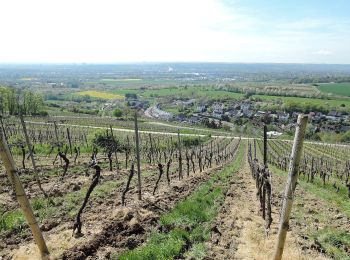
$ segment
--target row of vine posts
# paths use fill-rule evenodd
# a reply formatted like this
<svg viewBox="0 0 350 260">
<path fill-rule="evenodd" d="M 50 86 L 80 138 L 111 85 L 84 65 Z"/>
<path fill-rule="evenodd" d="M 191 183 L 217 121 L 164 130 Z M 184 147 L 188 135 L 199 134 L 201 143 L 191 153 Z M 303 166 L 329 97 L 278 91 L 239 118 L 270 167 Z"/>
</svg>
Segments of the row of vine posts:
<svg viewBox="0 0 350 260">
<path fill-rule="evenodd" d="M 235 144 L 230 149 L 229 144 L 220 145 L 217 142 L 217 148 L 213 147 L 213 140 L 207 147 L 211 149 L 203 149 L 202 145 L 195 149 L 189 152 L 187 146 L 183 149 L 179 130 L 177 136 L 177 149 L 173 148 L 172 140 L 168 145 L 171 145 L 169 153 L 165 152 L 163 157 L 165 165 L 161 164 L 162 158 L 162 153 L 160 149 L 157 154 L 152 153 L 158 149 L 154 145 L 151 136 L 149 142 L 151 149 L 149 156 L 150 163 L 158 160 L 158 164 L 159 176 L 154 187 L 153 194 L 155 194 L 162 175 L 166 172 L 168 185 L 170 185 L 169 169 L 171 164 L 174 159 L 178 160 L 178 174 L 179 180 L 183 179 L 183 169 L 187 167 L 187 176 L 189 176 L 191 166 L 194 174 L 196 170 L 195 168 L 194 155 L 198 159 L 199 173 L 207 168 L 212 167 L 212 160 L 215 159 L 216 165 L 226 162 L 234 156 L 238 148 L 239 144 Z M 5 167 L 8 177 L 15 188 L 15 193 L 33 234 L 36 243 L 43 259 L 48 257 L 49 253 L 44 239 L 34 215 L 30 204 L 18 175 L 19 171 L 15 165 L 8 142 L 5 127 L 1 118 L 0 139 L 0 157 Z M 47 123 L 54 126 L 54 131 L 50 132 L 46 132 L 48 138 L 53 140 L 49 154 L 56 148 L 58 152 L 54 160 L 53 165 L 59 157 L 64 170 L 61 179 L 62 181 L 66 174 L 71 163 L 67 156 L 68 150 L 72 158 L 73 150 L 70 131 L 68 127 L 65 132 L 68 141 L 68 145 L 64 145 L 60 140 L 58 129 L 58 121 L 52 120 Z M 142 200 L 141 179 L 141 152 L 137 113 L 135 113 L 134 119 L 135 135 L 134 139 L 135 145 L 135 158 L 131 160 L 130 174 L 127 180 L 125 189 L 122 193 L 122 205 L 125 205 L 125 196 L 129 189 L 130 182 L 135 173 L 135 163 L 137 166 L 137 175 L 138 199 Z M 94 189 L 98 185 L 101 174 L 101 169 L 98 164 L 97 155 L 97 148 L 93 148 L 91 159 L 86 171 L 90 168 L 96 170 L 84 199 L 83 203 L 78 212 L 73 227 L 73 234 L 81 235 L 82 226 L 81 215 Z M 23 147 L 27 146 L 29 151 L 29 156 L 33 166 L 34 177 L 39 189 L 48 200 L 48 203 L 55 203 L 50 200 L 49 192 L 45 191 L 42 187 L 39 176 L 39 170 L 36 163 L 34 155 L 34 146 L 30 141 L 31 136 L 28 132 L 23 116 L 19 115 L 20 122 L 25 141 L 22 145 Z M 117 143 L 114 136 L 112 127 L 110 125 L 109 132 L 103 142 L 109 142 L 105 151 L 109 160 L 110 166 L 110 170 L 112 170 L 112 153 L 115 153 L 117 164 L 117 171 L 119 166 L 117 155 Z M 129 143 L 129 136 L 127 136 L 127 142 L 128 146 L 125 150 L 126 163 L 125 167 L 128 168 L 128 161 L 131 150 Z M 80 153 L 80 147 L 74 147 L 75 156 L 74 162 Z M 15 126 L 9 131 L 16 131 L 10 134 L 18 134 L 20 130 Z M 185 167 L 183 167 L 183 160 L 185 160 Z M 30 133 L 35 135 L 35 130 Z M 215 150 L 216 156 L 212 156 Z M 85 141 L 87 142 L 85 134 Z"/>
<path fill-rule="evenodd" d="M 296 130 L 289 163 L 287 183 L 284 193 L 280 218 L 278 228 L 278 232 L 274 255 L 274 260 L 281 260 L 286 239 L 287 232 L 289 227 L 289 221 L 294 198 L 294 194 L 299 173 L 299 166 L 301 159 L 303 145 L 308 117 L 307 115 L 299 114 L 297 121 Z M 267 128 L 265 124 L 264 128 L 263 149 L 263 163 L 259 162 L 256 155 L 256 139 L 254 139 L 254 147 L 249 142 L 248 153 L 248 160 L 253 178 L 255 179 L 257 191 L 257 196 L 260 203 L 260 209 L 262 216 L 265 220 L 265 228 L 267 235 L 272 222 L 271 209 L 272 185 L 272 174 L 269 170 L 267 164 Z M 254 157 L 252 149 L 254 148 Z"/>
<path fill-rule="evenodd" d="M 266 162 L 267 154 L 267 129 L 264 125 L 264 150 L 263 157 L 264 159 L 263 164 L 259 162 L 256 156 L 256 139 L 254 139 L 254 159 L 252 152 L 252 146 L 249 142 L 248 153 L 248 160 L 252 175 L 253 179 L 255 180 L 257 192 L 257 197 L 259 198 L 260 206 L 260 210 L 262 217 L 265 221 L 265 230 L 268 235 L 272 220 L 272 208 L 271 204 L 272 192 L 272 175 L 267 166 L 267 160 Z"/>
</svg>

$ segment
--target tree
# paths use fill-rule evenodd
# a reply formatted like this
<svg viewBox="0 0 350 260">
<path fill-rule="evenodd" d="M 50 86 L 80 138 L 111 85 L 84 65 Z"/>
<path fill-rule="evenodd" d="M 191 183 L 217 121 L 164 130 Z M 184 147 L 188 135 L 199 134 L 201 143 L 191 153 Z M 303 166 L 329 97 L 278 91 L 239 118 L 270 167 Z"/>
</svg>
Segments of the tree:
<svg viewBox="0 0 350 260">
<path fill-rule="evenodd" d="M 123 111 L 121 109 L 117 108 L 113 111 L 113 116 L 118 117 L 122 117 L 123 115 Z"/>
<path fill-rule="evenodd" d="M 222 115 L 222 121 L 230 122 L 230 117 L 227 115 Z"/>
<path fill-rule="evenodd" d="M 3 114 L 7 113 L 10 115 L 17 115 L 20 111 L 24 115 L 36 115 L 42 113 L 44 103 L 42 95 L 28 90 L 22 92 L 10 87 L 4 87 L 0 89 L 0 113 Z"/>
<path fill-rule="evenodd" d="M 126 99 L 137 99 L 137 95 L 134 93 L 126 93 L 125 95 Z"/>
</svg>

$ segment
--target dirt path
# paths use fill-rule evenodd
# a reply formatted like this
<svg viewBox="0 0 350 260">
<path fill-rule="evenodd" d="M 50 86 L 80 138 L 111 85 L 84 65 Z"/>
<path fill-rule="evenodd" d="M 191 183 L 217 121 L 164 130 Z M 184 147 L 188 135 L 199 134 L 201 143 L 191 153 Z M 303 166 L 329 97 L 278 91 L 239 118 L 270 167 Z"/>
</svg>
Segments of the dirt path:
<svg viewBox="0 0 350 260">
<path fill-rule="evenodd" d="M 278 211 L 279 207 L 273 207 L 273 223 L 268 237 L 266 236 L 264 227 L 265 223 L 259 213 L 259 207 L 256 193 L 255 182 L 251 176 L 247 160 L 245 157 L 244 165 L 240 171 L 234 176 L 230 183 L 231 185 L 226 195 L 225 201 L 212 227 L 212 232 L 210 241 L 206 244 L 209 259 L 272 259 L 277 231 L 277 225 L 279 217 Z M 326 259 L 316 252 L 307 252 L 302 251 L 294 232 L 289 232 L 287 238 L 283 259 Z"/>
</svg>

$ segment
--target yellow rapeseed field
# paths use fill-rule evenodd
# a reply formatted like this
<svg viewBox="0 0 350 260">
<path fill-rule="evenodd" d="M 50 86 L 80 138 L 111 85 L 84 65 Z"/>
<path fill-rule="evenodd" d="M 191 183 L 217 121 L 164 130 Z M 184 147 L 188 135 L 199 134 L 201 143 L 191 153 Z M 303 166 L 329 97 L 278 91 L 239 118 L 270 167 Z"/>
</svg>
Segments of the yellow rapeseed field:
<svg viewBox="0 0 350 260">
<path fill-rule="evenodd" d="M 96 91 L 88 90 L 90 91 L 84 91 L 78 92 L 75 94 L 82 96 L 86 96 L 86 95 L 91 97 L 105 99 L 123 99 L 124 97 L 124 96 L 116 94 L 104 92 Z"/>
</svg>

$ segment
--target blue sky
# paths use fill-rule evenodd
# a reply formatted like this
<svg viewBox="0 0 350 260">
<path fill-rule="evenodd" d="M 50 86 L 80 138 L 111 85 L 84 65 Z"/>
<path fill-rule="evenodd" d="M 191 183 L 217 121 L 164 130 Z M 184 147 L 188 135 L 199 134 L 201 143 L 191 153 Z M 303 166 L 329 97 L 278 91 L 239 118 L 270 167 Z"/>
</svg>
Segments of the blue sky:
<svg viewBox="0 0 350 260">
<path fill-rule="evenodd" d="M 317 63 L 350 63 L 350 1 L 342 0 L 283 0 L 179 0 L 175 1 L 163 0 L 59 0 L 31 0 L 1 0 L 0 5 L 0 30 L 1 34 L 0 49 L 0 63 L 15 62 L 92 62 L 98 63 L 109 62 L 174 61 L 270 62 Z"/>
</svg>

